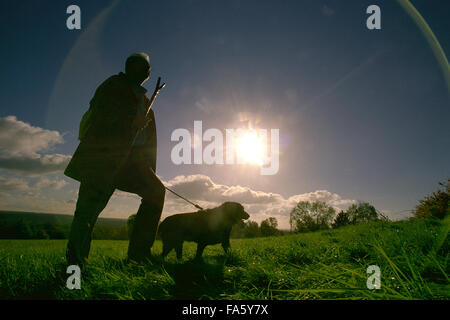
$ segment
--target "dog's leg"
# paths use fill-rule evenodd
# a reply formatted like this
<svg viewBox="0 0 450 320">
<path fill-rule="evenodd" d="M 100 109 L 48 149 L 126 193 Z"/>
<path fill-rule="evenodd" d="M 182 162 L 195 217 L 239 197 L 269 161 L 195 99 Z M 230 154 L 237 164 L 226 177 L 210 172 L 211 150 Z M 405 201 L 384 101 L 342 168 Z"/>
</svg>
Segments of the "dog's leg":
<svg viewBox="0 0 450 320">
<path fill-rule="evenodd" d="M 206 246 L 206 244 L 202 243 L 198 243 L 197 246 L 197 250 L 195 258 L 195 260 L 201 260 L 204 249 Z"/>
<path fill-rule="evenodd" d="M 163 259 L 168 255 L 173 248 L 173 244 L 166 241 L 167 242 L 163 242 L 163 250 L 162 255 Z"/>
<path fill-rule="evenodd" d="M 225 231 L 222 237 L 222 240 L 221 244 L 226 254 L 227 253 L 228 253 L 230 246 L 230 237 L 231 229 Z"/>
<path fill-rule="evenodd" d="M 177 259 L 182 259 L 182 249 L 183 243 L 182 241 L 178 243 L 175 247 Z"/>
</svg>

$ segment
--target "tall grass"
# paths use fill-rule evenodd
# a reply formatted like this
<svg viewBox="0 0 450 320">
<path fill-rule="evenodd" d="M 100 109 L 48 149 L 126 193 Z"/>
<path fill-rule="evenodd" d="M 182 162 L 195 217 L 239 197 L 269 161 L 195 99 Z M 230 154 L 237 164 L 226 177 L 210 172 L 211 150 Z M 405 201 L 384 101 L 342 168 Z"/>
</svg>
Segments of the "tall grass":
<svg viewBox="0 0 450 320">
<path fill-rule="evenodd" d="M 128 241 L 94 241 L 88 267 L 82 272 L 82 290 L 67 290 L 64 255 L 66 240 L 0 240 L 0 299 L 219 299 L 449 299 L 450 293 L 448 270 L 449 245 L 448 234 L 449 220 L 412 219 L 408 221 L 392 222 L 374 222 L 341 228 L 336 230 L 254 239 L 236 239 L 231 241 L 232 251 L 225 255 L 220 246 L 210 246 L 205 249 L 203 263 L 191 261 L 195 254 L 195 243 L 185 243 L 183 260 L 177 262 L 174 252 L 170 254 L 164 263 L 160 258 L 161 244 L 158 240 L 153 249 L 155 258 L 152 263 L 143 264 L 127 263 L 125 259 Z M 369 290 L 366 285 L 368 276 L 366 272 L 368 265 L 379 265 L 381 272 L 381 289 Z"/>
</svg>

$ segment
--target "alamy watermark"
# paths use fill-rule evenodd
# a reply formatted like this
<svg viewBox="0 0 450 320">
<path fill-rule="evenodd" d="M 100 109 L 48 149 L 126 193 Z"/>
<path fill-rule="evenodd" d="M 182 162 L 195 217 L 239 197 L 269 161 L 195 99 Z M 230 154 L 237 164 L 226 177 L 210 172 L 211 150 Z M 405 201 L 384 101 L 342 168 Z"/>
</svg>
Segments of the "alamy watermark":
<svg viewBox="0 0 450 320">
<path fill-rule="evenodd" d="M 372 30 L 380 30 L 381 28 L 381 10 L 379 6 L 377 5 L 371 5 L 367 7 L 366 12 L 366 13 L 371 15 L 366 19 L 366 25 L 367 29 Z"/>
<path fill-rule="evenodd" d="M 375 265 L 370 265 L 367 269 L 367 274 L 370 274 L 366 282 L 367 288 L 370 290 L 377 289 L 381 289 L 381 272 L 379 266 Z"/>
<path fill-rule="evenodd" d="M 70 290 L 77 289 L 81 289 L 81 270 L 79 266 L 75 265 L 71 265 L 67 267 L 66 273 L 71 275 L 67 278 L 66 285 L 66 287 Z"/>
<path fill-rule="evenodd" d="M 66 12 L 69 15 L 66 20 L 66 25 L 69 30 L 81 30 L 81 10 L 79 6 L 72 4 L 67 7 Z M 369 5 L 366 10 L 366 14 L 371 14 L 366 20 L 366 27 L 370 30 L 381 30 L 381 8 L 377 5 Z"/>
<path fill-rule="evenodd" d="M 211 128 L 203 132 L 203 128 L 202 121 L 194 121 L 194 131 L 192 136 L 188 129 L 179 128 L 173 131 L 171 137 L 171 142 L 179 142 L 172 148 L 171 155 L 171 159 L 173 163 L 177 165 L 184 164 L 203 164 L 210 165 L 217 164 L 222 165 L 247 164 L 260 166 L 260 175 L 275 175 L 279 169 L 279 129 L 259 129 L 225 129 L 225 143 L 223 133 L 220 129 Z M 202 143 L 207 142 L 205 146 Z"/>
<path fill-rule="evenodd" d="M 77 5 L 69 5 L 66 10 L 66 14 L 71 14 L 67 17 L 66 22 L 66 27 L 70 30 L 80 30 L 81 28 L 81 10 L 79 6 Z"/>
</svg>

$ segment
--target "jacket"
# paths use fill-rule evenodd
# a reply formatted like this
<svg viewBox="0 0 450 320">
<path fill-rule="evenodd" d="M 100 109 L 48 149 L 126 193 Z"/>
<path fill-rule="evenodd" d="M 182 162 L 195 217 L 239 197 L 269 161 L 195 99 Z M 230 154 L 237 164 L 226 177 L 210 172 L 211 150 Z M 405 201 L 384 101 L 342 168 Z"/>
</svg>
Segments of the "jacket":
<svg viewBox="0 0 450 320">
<path fill-rule="evenodd" d="M 90 103 L 90 124 L 63 174 L 80 182 L 89 181 L 96 184 L 113 185 L 115 177 L 130 155 L 133 142 L 138 130 L 131 127 L 137 113 L 138 101 L 124 73 L 121 72 L 117 75 L 113 75 L 102 83 L 97 89 Z M 154 112 L 150 109 L 148 113 L 151 120 L 145 129 L 147 138 L 142 149 L 142 161 L 146 161 L 152 169 L 156 172 L 157 140 Z M 148 106 L 150 100 L 145 96 L 146 101 Z"/>
</svg>

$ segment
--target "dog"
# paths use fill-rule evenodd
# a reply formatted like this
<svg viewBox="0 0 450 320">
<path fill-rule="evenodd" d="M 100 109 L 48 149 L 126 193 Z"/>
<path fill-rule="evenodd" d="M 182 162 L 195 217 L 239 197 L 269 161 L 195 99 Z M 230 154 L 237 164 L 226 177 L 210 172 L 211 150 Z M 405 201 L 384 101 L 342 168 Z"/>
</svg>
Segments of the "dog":
<svg viewBox="0 0 450 320">
<path fill-rule="evenodd" d="M 241 221 L 249 218 L 249 214 L 245 211 L 243 206 L 236 202 L 226 202 L 216 208 L 203 210 L 197 212 L 177 214 L 168 217 L 159 225 L 159 231 L 163 244 L 162 258 L 164 259 L 172 249 L 175 249 L 177 258 L 182 259 L 182 247 L 184 241 L 192 241 L 197 243 L 197 250 L 195 260 L 201 259 L 205 246 L 220 243 L 226 253 L 230 247 L 230 233 L 233 225 Z"/>
</svg>

